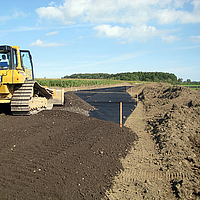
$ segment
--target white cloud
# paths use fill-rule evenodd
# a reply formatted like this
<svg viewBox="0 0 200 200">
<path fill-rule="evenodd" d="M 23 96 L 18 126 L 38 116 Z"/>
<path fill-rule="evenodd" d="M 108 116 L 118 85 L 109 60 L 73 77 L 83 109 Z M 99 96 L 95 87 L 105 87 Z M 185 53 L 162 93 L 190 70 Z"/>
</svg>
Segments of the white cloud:
<svg viewBox="0 0 200 200">
<path fill-rule="evenodd" d="M 29 15 L 27 14 L 22 11 L 15 11 L 14 14 L 8 16 L 4 15 L 5 16 L 0 16 L 0 22 L 4 23 L 6 21 L 18 18 L 19 17 L 26 17 Z"/>
<path fill-rule="evenodd" d="M 0 22 L 2 22 L 2 23 L 12 18 L 9 16 L 0 16 Z"/>
<path fill-rule="evenodd" d="M 103 23 L 111 23 L 109 22 L 118 23 L 143 24 L 153 20 L 157 20 L 161 24 L 176 22 L 183 23 L 193 23 L 200 22 L 200 5 L 199 0 L 194 0 L 192 1 L 186 0 L 133 0 L 84 0 L 65 0 L 64 4 L 57 6 L 52 3 L 47 7 L 41 7 L 36 10 L 40 18 L 42 18 L 50 20 L 55 19 L 63 22 L 68 24 L 75 20 L 78 20 L 86 22 Z M 184 5 L 189 2 L 193 7 L 193 11 L 191 12 L 184 10 Z"/>
<path fill-rule="evenodd" d="M 55 47 L 67 45 L 66 43 L 61 44 L 63 43 L 46 43 L 42 41 L 39 39 L 37 41 L 30 44 L 30 46 L 46 47 Z"/>
<path fill-rule="evenodd" d="M 191 36 L 189 37 L 193 40 L 192 41 L 196 42 L 200 42 L 200 35 L 198 36 Z"/>
<path fill-rule="evenodd" d="M 52 31 L 54 32 L 47 33 L 46 36 L 55 35 L 59 33 L 59 31 Z"/>
<path fill-rule="evenodd" d="M 63 19 L 63 12 L 58 8 L 51 6 L 49 7 L 42 7 L 37 9 L 37 12 L 41 19 L 42 18 L 47 18 L 48 20 L 52 19 L 56 19 L 61 20 Z"/>
<path fill-rule="evenodd" d="M 171 42 L 178 41 L 179 39 L 177 36 L 173 35 L 166 35 L 162 37 L 162 41 Z"/>
<path fill-rule="evenodd" d="M 56 20 L 64 24 L 83 23 L 96 23 L 100 24 L 93 28 L 93 30 L 97 31 L 97 36 L 115 38 L 119 39 L 119 43 L 123 44 L 137 40 L 144 41 L 151 37 L 157 36 L 161 37 L 163 41 L 172 42 L 179 39 L 177 36 L 168 35 L 169 30 L 159 30 L 164 26 L 159 26 L 159 29 L 156 28 L 159 23 L 160 25 L 171 24 L 200 23 L 200 0 L 66 0 L 63 4 L 57 6 L 54 2 L 46 7 L 39 7 L 36 11 L 41 19 L 52 20 Z M 110 25 L 111 23 L 117 26 Z M 190 9 L 187 9 L 189 5 Z M 153 25 L 151 26 L 152 21 Z"/>
<path fill-rule="evenodd" d="M 131 52 L 124 54 L 121 55 L 116 57 L 111 58 L 107 60 L 103 61 L 103 63 L 118 63 L 116 62 L 131 60 L 135 58 L 144 56 L 144 55 L 148 53 L 144 51 L 145 52 Z"/>
<path fill-rule="evenodd" d="M 37 30 L 41 30 L 41 28 L 39 27 L 31 27 L 21 26 L 15 29 L 12 29 L 9 31 L 14 32 L 19 32 L 30 31 Z"/>
<path fill-rule="evenodd" d="M 56 5 L 56 3 L 54 2 L 50 2 L 49 5 L 52 6 Z"/>
<path fill-rule="evenodd" d="M 78 39 L 82 40 L 83 38 L 83 36 L 80 36 Z"/>
<path fill-rule="evenodd" d="M 133 26 L 125 28 L 117 26 L 112 27 L 111 25 L 100 25 L 93 28 L 93 29 L 98 32 L 97 36 L 102 37 L 116 38 L 127 39 L 129 43 L 135 40 L 140 40 L 144 41 L 149 38 L 151 37 L 163 35 L 163 37 L 166 33 L 166 31 L 162 31 L 158 30 L 153 26 L 142 25 L 142 26 L 137 27 Z M 127 42 L 123 41 L 122 40 L 121 44 L 125 44 Z"/>
</svg>

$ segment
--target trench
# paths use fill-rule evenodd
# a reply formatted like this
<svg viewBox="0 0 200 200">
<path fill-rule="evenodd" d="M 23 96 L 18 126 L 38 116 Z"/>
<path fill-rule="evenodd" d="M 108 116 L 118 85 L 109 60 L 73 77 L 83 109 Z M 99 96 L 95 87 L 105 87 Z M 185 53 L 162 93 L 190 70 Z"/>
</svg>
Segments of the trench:
<svg viewBox="0 0 200 200">
<path fill-rule="evenodd" d="M 130 115 L 136 107 L 136 102 L 134 98 L 125 91 L 131 87 L 132 86 L 124 86 L 120 87 L 113 87 L 97 89 L 85 90 L 77 91 L 73 93 L 88 103 L 96 108 L 96 110 L 90 112 L 90 117 L 93 117 L 102 120 L 114 122 L 119 124 L 120 120 L 120 102 L 122 102 L 123 108 L 122 110 L 123 114 L 122 123 L 124 124 L 126 120 Z"/>
</svg>

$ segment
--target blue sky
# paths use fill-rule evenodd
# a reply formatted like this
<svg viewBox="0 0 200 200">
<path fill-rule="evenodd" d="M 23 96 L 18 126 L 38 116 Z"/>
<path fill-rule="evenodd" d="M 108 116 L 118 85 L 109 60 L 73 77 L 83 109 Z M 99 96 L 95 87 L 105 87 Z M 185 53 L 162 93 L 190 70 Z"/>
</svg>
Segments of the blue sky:
<svg viewBox="0 0 200 200">
<path fill-rule="evenodd" d="M 141 71 L 154 71 L 174 73 L 179 78 L 195 80 L 200 81 L 200 0 L 91 0 L 58 0 L 54 1 L 44 0 L 36 0 L 32 1 L 22 0 L 6 0 L 3 4 L 0 15 L 0 44 L 13 46 L 18 45 L 22 49 L 29 49 L 33 55 L 35 77 L 40 78 L 58 78 L 76 73 L 113 73 Z"/>
</svg>

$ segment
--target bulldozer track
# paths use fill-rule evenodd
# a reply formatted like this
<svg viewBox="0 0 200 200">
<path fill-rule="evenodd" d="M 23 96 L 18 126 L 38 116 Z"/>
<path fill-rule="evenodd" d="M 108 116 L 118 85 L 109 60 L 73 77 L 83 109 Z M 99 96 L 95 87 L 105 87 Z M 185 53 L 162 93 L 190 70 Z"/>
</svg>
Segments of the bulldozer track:
<svg viewBox="0 0 200 200">
<path fill-rule="evenodd" d="M 11 102 L 11 111 L 13 115 L 30 115 L 29 105 L 29 101 L 31 97 L 32 94 L 35 81 L 28 81 L 21 85 L 15 87 L 15 89 Z"/>
<path fill-rule="evenodd" d="M 170 181 L 176 178 L 184 180 L 185 179 L 189 180 L 193 177 L 192 175 L 188 173 L 176 172 L 172 172 L 154 171 L 150 171 L 135 169 L 131 170 L 129 169 L 125 169 L 125 171 L 121 172 L 121 173 L 119 176 L 121 177 L 117 179 L 121 181 L 119 182 L 123 182 L 130 183 L 136 181 L 154 180 L 165 179 L 166 181 Z"/>
<path fill-rule="evenodd" d="M 13 115 L 28 115 L 35 114 L 43 110 L 47 109 L 51 109 L 53 105 L 53 102 L 52 97 L 50 92 L 43 87 L 39 85 L 36 81 L 27 81 L 23 84 L 19 85 L 15 87 L 15 89 L 11 102 L 11 111 Z M 36 88 L 40 90 L 40 94 L 41 92 L 49 101 L 49 106 L 46 107 L 44 106 L 37 107 L 37 109 L 31 110 L 30 107 L 30 100 L 34 93 L 34 88 Z"/>
</svg>

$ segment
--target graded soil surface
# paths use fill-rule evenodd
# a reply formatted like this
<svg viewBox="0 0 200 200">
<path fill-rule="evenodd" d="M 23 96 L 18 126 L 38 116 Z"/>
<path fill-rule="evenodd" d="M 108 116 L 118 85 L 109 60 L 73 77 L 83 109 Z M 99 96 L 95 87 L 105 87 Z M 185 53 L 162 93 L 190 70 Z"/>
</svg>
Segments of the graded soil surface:
<svg viewBox="0 0 200 200">
<path fill-rule="evenodd" d="M 65 105 L 49 111 L 43 111 L 36 115 L 28 116 L 11 116 L 8 110 L 2 111 L 0 115 L 0 135 L 1 139 L 0 150 L 0 199 L 78 199 L 105 199 L 109 200 L 156 199 L 199 199 L 200 195 L 199 179 L 200 175 L 200 159 L 199 155 L 200 139 L 200 91 L 178 86 L 169 87 L 167 84 L 156 84 L 137 85 L 126 91 L 135 98 L 138 91 L 139 104 L 127 120 L 124 127 L 120 128 L 118 124 L 88 117 L 91 110 L 96 109 L 71 92 L 65 93 Z"/>
</svg>

